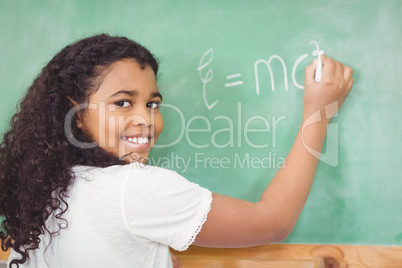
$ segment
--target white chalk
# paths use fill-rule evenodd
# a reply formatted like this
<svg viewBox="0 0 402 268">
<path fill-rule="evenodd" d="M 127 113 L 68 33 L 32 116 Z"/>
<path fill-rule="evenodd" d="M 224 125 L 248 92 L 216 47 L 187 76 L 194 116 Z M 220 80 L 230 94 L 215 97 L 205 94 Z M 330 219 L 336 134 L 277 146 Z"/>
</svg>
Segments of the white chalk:
<svg viewBox="0 0 402 268">
<path fill-rule="evenodd" d="M 321 80 L 322 74 L 322 70 L 323 66 L 320 55 L 325 53 L 321 49 L 318 53 L 318 59 L 317 66 L 315 74 L 315 80 L 316 82 L 320 82 Z"/>
</svg>

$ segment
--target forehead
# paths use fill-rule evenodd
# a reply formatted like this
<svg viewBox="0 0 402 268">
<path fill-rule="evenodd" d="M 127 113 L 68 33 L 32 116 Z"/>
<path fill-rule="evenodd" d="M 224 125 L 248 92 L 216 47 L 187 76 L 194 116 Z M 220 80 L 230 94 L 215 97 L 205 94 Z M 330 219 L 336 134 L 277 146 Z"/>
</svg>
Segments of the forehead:
<svg viewBox="0 0 402 268">
<path fill-rule="evenodd" d="M 108 72 L 106 74 L 103 78 L 101 83 L 98 89 L 93 95 L 106 94 L 110 95 L 120 90 L 125 89 L 134 89 L 140 92 L 158 92 L 158 89 L 155 75 L 151 67 L 147 65 L 142 69 L 138 62 L 132 59 L 124 59 L 114 63 L 108 68 Z"/>
</svg>

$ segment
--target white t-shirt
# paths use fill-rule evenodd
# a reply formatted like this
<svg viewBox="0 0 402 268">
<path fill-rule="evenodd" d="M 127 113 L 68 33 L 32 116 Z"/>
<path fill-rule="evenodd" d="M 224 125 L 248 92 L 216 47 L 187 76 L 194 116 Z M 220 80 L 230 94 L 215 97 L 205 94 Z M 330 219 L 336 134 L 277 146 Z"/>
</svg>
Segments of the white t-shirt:
<svg viewBox="0 0 402 268">
<path fill-rule="evenodd" d="M 212 200 L 211 192 L 187 180 L 175 172 L 160 168 L 133 163 L 128 165 L 103 168 L 80 166 L 74 167 L 73 171 L 76 175 L 76 179 L 69 189 L 69 197 L 66 201 L 68 205 L 68 210 L 62 217 L 66 219 L 68 227 L 61 230 L 59 234 L 52 237 L 51 243 L 48 235 L 42 235 L 39 249 L 30 252 L 30 261 L 19 267 L 37 267 L 66 268 L 89 267 L 105 268 L 134 267 L 172 267 L 171 257 L 168 246 L 180 251 L 185 250 L 194 240 L 206 219 Z M 49 217 L 46 226 L 51 230 L 58 230 L 57 225 L 66 226 L 64 221 Z M 20 255 L 12 251 L 9 260 L 13 258 L 19 259 Z"/>
</svg>

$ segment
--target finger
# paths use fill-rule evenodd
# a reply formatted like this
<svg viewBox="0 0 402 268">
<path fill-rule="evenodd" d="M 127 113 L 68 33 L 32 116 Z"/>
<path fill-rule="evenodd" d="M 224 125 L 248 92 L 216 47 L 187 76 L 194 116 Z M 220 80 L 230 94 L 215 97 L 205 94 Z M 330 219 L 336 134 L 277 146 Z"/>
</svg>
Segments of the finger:
<svg viewBox="0 0 402 268">
<path fill-rule="evenodd" d="M 332 58 L 328 57 L 324 54 L 321 55 L 321 56 L 323 64 L 322 77 L 324 78 L 333 77 L 335 72 L 335 62 Z"/>
<path fill-rule="evenodd" d="M 353 85 L 354 81 L 354 80 L 352 77 L 349 81 L 347 88 L 349 92 L 350 91 Z"/>
<path fill-rule="evenodd" d="M 348 66 L 344 66 L 344 80 L 347 82 L 351 80 L 353 75 L 353 70 L 352 68 Z"/>
<path fill-rule="evenodd" d="M 309 65 L 305 68 L 305 83 L 309 83 L 310 84 L 314 82 L 315 73 L 317 66 L 317 59 L 313 59 L 315 60 Z"/>
<path fill-rule="evenodd" d="M 335 71 L 335 76 L 340 78 L 341 79 L 345 78 L 344 77 L 344 65 L 341 63 L 337 61 L 335 61 L 335 68 L 334 73 Z"/>
</svg>

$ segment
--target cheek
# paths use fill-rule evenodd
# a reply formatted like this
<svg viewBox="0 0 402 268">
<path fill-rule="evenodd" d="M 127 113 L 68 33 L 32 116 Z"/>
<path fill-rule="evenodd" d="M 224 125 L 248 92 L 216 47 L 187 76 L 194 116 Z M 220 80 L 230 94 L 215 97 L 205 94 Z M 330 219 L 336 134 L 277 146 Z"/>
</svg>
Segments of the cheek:
<svg viewBox="0 0 402 268">
<path fill-rule="evenodd" d="M 103 147 L 101 148 L 108 147 L 113 147 L 117 145 L 116 140 L 120 138 L 119 133 L 124 127 L 120 126 L 116 117 L 108 115 L 99 116 L 98 112 L 92 111 L 94 112 L 88 113 L 85 117 L 83 129 L 84 133 L 93 141 L 97 142 L 98 146 Z"/>
<path fill-rule="evenodd" d="M 164 126 L 164 124 L 163 119 L 161 114 L 158 114 L 160 115 L 156 118 L 155 119 L 155 138 L 156 140 L 162 131 Z"/>
<path fill-rule="evenodd" d="M 121 136 L 124 135 L 125 131 L 125 123 L 120 120 L 119 122 L 119 117 L 112 115 L 108 115 L 104 123 L 104 129 L 103 134 L 106 138 L 107 141 L 106 144 L 109 147 L 114 147 L 118 146 Z"/>
</svg>

